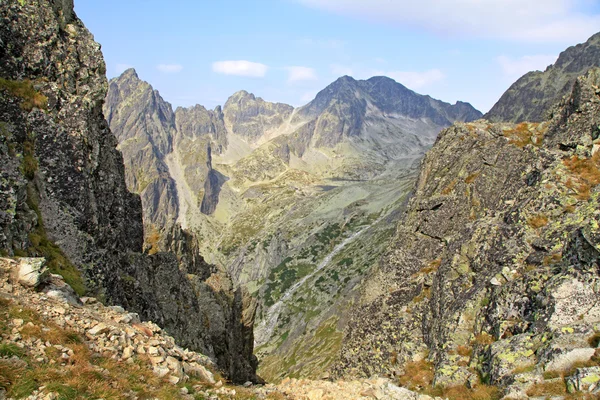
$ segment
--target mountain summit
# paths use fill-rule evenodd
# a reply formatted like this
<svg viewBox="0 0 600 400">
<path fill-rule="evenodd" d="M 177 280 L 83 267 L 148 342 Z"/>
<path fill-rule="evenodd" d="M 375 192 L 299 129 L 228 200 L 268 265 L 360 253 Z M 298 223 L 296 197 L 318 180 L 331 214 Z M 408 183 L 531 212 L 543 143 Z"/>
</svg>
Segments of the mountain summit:
<svg viewBox="0 0 600 400">
<path fill-rule="evenodd" d="M 548 67 L 544 72 L 538 71 L 529 72 L 515 82 L 484 117 L 494 122 L 540 122 L 549 118 L 548 112 L 563 96 L 567 95 L 578 77 L 584 74 L 593 67 L 600 67 L 600 32 L 590 38 L 585 43 L 570 47 L 561 53 L 556 63 Z"/>
</svg>

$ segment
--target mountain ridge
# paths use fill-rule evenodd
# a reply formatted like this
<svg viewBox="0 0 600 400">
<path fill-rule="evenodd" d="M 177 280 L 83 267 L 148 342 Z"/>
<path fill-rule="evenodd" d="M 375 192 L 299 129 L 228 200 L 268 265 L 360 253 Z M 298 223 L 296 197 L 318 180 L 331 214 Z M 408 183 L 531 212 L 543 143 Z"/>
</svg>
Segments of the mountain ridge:
<svg viewBox="0 0 600 400">
<path fill-rule="evenodd" d="M 488 113 L 483 117 L 493 122 L 541 122 L 551 118 L 550 111 L 568 93 L 578 77 L 584 74 L 593 67 L 600 67 L 600 33 L 596 33 L 585 42 L 571 47 L 561 52 L 557 60 L 554 64 L 547 67 L 545 71 L 532 71 L 525 74 L 510 86 Z"/>
</svg>

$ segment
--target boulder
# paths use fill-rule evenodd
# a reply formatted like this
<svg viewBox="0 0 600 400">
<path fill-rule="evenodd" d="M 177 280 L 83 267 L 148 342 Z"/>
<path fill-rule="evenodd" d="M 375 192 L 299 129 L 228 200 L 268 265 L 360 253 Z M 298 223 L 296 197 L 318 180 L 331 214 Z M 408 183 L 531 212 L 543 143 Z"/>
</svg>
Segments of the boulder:
<svg viewBox="0 0 600 400">
<path fill-rule="evenodd" d="M 25 287 L 34 288 L 41 284 L 47 276 L 47 271 L 45 267 L 46 258 L 20 258 L 14 274 L 15 278 L 14 280 Z"/>
</svg>

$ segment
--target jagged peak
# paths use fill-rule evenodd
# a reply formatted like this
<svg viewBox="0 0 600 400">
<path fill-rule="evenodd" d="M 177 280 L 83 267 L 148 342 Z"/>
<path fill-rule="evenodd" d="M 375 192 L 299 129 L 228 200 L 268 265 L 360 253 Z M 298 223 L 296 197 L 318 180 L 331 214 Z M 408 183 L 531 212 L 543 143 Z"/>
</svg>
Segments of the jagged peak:
<svg viewBox="0 0 600 400">
<path fill-rule="evenodd" d="M 139 79 L 139 77 L 136 70 L 132 67 L 125 70 L 119 77 L 120 78 L 132 78 Z"/>
</svg>

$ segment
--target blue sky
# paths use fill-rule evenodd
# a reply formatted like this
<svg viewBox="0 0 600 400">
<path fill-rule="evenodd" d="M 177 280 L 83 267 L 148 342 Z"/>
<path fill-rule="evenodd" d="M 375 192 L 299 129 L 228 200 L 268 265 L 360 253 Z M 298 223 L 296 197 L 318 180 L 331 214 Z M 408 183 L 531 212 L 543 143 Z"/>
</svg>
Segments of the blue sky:
<svg viewBox="0 0 600 400">
<path fill-rule="evenodd" d="M 513 81 L 529 70 L 546 68 L 567 47 L 584 41 L 600 29 L 600 0 L 386 0 L 174 0 L 170 2 L 154 0 L 75 0 L 75 11 L 102 45 L 109 78 L 116 76 L 127 67 L 135 67 L 140 77 L 149 82 L 174 106 L 201 104 L 209 108 L 222 104 L 236 91 L 244 89 L 268 100 L 288 103 L 297 106 L 307 103 L 319 91 L 340 76 L 347 74 L 361 80 L 374 75 L 387 75 L 419 93 L 453 103 L 458 100 L 468 101 L 485 113 Z"/>
</svg>

